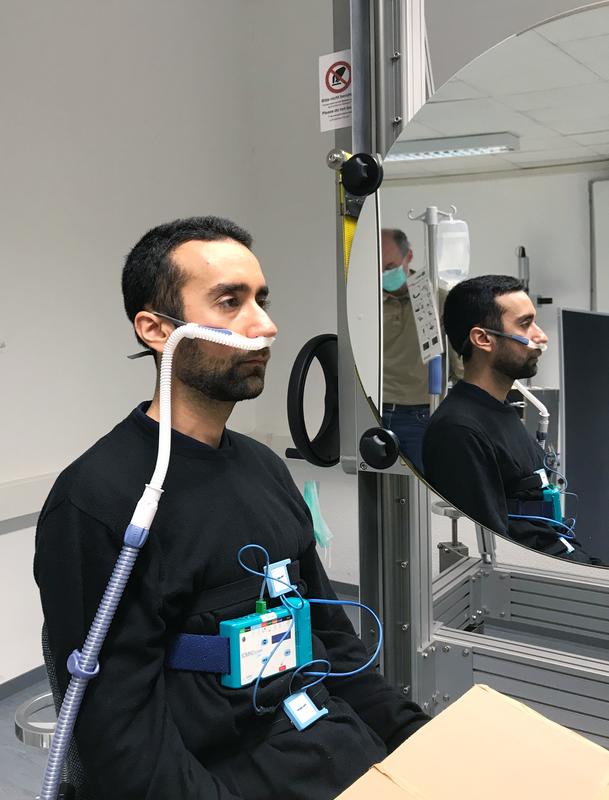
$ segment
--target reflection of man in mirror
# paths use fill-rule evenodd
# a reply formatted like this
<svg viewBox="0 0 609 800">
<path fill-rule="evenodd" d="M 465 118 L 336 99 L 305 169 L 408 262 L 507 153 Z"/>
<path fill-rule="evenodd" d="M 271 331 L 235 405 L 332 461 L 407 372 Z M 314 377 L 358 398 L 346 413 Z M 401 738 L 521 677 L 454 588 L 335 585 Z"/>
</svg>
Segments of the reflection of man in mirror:
<svg viewBox="0 0 609 800">
<path fill-rule="evenodd" d="M 414 255 L 406 234 L 398 229 L 382 229 L 381 241 L 383 296 L 383 424 L 398 436 L 402 452 L 421 473 L 423 469 L 421 449 L 423 438 L 429 419 L 429 399 L 428 370 L 421 358 L 415 320 L 406 283 L 407 278 L 413 271 L 410 266 Z M 455 354 L 452 352 L 451 367 L 453 372 L 457 372 Z M 441 289 L 440 307 L 445 297 Z"/>
<path fill-rule="evenodd" d="M 544 452 L 522 423 L 516 410 L 505 401 L 514 380 L 530 378 L 537 373 L 538 360 L 548 340 L 536 321 L 536 310 L 521 281 L 508 276 L 488 275 L 460 282 L 448 293 L 443 312 L 444 328 L 453 348 L 463 356 L 465 378 L 455 386 L 431 418 L 422 447 L 425 475 L 432 487 L 458 508 L 486 527 L 532 549 L 586 563 L 601 563 L 585 553 L 574 538 L 573 524 L 548 516 L 544 490 L 547 480 Z"/>
<path fill-rule="evenodd" d="M 413 253 L 405 233 L 398 229 L 383 229 L 381 235 L 383 298 L 383 424 L 398 436 L 402 453 L 422 472 L 422 461 L 421 452 L 423 436 L 429 419 L 429 402 L 427 369 L 421 360 L 415 322 L 406 282 Z"/>
</svg>

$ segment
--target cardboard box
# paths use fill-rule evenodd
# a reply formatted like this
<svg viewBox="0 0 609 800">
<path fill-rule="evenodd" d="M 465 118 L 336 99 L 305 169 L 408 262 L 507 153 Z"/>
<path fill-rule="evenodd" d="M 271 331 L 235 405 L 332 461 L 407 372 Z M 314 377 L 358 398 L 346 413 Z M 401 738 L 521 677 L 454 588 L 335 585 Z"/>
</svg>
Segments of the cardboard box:
<svg viewBox="0 0 609 800">
<path fill-rule="evenodd" d="M 338 797 L 342 800 L 471 800 L 609 800 L 609 751 L 577 734 L 547 719 L 523 704 L 499 693 L 484 685 L 476 685 L 410 738 L 382 762 L 374 766 L 354 784 Z"/>
</svg>

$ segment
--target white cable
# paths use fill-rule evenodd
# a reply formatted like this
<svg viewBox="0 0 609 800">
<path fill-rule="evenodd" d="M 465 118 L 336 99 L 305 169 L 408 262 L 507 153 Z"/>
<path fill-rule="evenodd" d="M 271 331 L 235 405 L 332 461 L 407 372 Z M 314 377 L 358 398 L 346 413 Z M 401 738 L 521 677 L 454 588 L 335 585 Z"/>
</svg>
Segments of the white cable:
<svg viewBox="0 0 609 800">
<path fill-rule="evenodd" d="M 513 385 L 539 412 L 540 420 L 538 426 L 537 438 L 540 445 L 545 449 L 545 442 L 549 424 L 549 413 L 546 406 L 524 385 L 520 381 L 516 380 Z"/>
<path fill-rule="evenodd" d="M 169 337 L 164 348 L 161 363 L 159 384 L 160 388 L 160 401 L 159 446 L 156 466 L 153 475 L 147 488 L 154 492 L 161 492 L 168 467 L 171 443 L 171 391 L 172 367 L 174 351 L 182 338 L 199 339 L 243 350 L 254 351 L 270 347 L 275 337 L 261 337 L 249 338 L 225 329 L 218 329 L 202 326 L 195 323 L 188 323 L 176 328 Z M 144 502 L 145 493 L 140 502 Z"/>
</svg>

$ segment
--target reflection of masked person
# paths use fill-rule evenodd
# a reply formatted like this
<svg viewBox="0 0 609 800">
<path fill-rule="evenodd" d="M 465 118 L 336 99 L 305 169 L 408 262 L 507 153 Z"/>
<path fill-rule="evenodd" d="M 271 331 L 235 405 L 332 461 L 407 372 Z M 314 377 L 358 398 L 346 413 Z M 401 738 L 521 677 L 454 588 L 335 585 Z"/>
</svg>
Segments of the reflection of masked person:
<svg viewBox="0 0 609 800">
<path fill-rule="evenodd" d="M 429 419 L 429 395 L 427 366 L 422 362 L 414 316 L 406 284 L 407 275 L 412 272 L 410 268 L 413 252 L 405 233 L 398 229 L 383 229 L 381 233 L 383 304 L 383 424 L 398 436 L 402 452 L 421 473 L 423 469 L 421 451 L 423 438 Z M 457 364 L 450 363 L 453 371 Z"/>
</svg>

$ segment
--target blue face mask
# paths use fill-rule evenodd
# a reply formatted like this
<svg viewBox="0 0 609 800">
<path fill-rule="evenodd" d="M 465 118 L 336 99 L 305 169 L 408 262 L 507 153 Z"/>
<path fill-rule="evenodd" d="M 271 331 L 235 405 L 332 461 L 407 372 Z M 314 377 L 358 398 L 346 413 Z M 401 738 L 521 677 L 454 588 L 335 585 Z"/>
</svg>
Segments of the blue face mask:
<svg viewBox="0 0 609 800">
<path fill-rule="evenodd" d="M 400 266 L 385 270 L 382 274 L 382 281 L 383 289 L 388 292 L 393 292 L 402 288 L 406 283 L 406 275 L 403 267 L 401 264 Z"/>
</svg>

